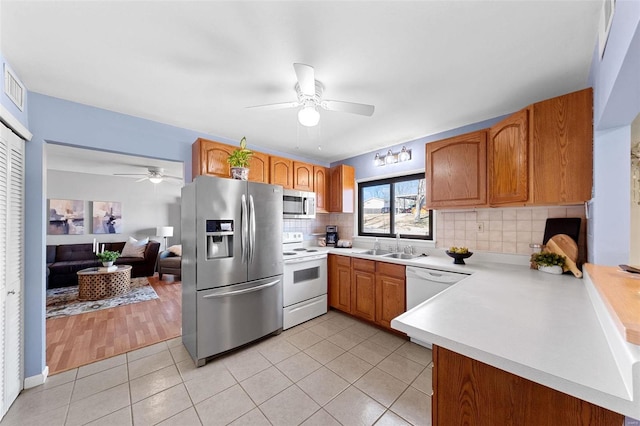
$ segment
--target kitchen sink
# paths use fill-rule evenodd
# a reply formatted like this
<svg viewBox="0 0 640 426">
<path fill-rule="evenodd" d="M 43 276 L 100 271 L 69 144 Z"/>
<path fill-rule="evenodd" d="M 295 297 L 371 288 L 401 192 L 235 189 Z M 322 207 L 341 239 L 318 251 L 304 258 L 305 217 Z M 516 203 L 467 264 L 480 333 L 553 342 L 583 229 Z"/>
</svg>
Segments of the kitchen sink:
<svg viewBox="0 0 640 426">
<path fill-rule="evenodd" d="M 357 253 L 360 254 L 374 255 L 378 256 L 387 255 L 393 253 L 389 250 L 377 249 L 371 249 L 361 252 Z"/>
<path fill-rule="evenodd" d="M 420 256 L 419 254 L 396 253 L 395 253 L 389 253 L 382 256 L 386 257 L 398 259 L 412 259 L 416 258 Z"/>
</svg>

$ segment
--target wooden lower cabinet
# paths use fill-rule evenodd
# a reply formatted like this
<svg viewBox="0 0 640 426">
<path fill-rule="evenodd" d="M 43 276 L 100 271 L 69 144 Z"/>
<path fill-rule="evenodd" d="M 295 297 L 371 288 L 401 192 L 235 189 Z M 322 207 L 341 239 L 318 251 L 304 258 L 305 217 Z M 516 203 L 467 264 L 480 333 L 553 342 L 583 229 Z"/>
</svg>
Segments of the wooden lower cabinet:
<svg viewBox="0 0 640 426">
<path fill-rule="evenodd" d="M 369 321 L 375 321 L 376 291 L 376 286 L 375 261 L 355 258 L 351 260 L 353 268 L 351 282 L 351 314 Z"/>
<path fill-rule="evenodd" d="M 377 262 L 376 267 L 376 272 L 375 322 L 378 324 L 387 328 L 391 328 L 390 322 L 394 318 L 398 316 L 406 311 L 406 301 L 405 266 L 401 265 L 382 262 Z"/>
<path fill-rule="evenodd" d="M 621 426 L 624 421 L 624 416 L 555 390 L 451 351 L 434 345 L 433 350 L 434 367 L 433 372 L 432 425 L 507 426 L 535 425 L 590 426 Z"/>
<path fill-rule="evenodd" d="M 402 265 L 338 255 L 330 254 L 328 259 L 329 275 L 329 306 L 381 326 L 398 333 L 390 327 L 391 320 L 406 311 L 405 266 Z"/>
<path fill-rule="evenodd" d="M 346 256 L 328 255 L 329 279 L 329 306 L 347 313 L 351 313 L 351 258 Z"/>
</svg>

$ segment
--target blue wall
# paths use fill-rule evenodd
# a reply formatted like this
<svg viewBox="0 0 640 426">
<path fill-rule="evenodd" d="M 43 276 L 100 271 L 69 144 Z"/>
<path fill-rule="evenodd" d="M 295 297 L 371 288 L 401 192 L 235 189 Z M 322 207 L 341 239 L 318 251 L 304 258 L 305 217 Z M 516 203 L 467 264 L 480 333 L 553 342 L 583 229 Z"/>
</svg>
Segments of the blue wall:
<svg viewBox="0 0 640 426">
<path fill-rule="evenodd" d="M 631 143 L 630 124 L 640 112 L 640 1 L 630 0 L 618 0 L 604 56 L 601 60 L 595 47 L 589 79 L 594 91 L 594 196 L 591 205 L 592 234 L 588 235 L 589 255 L 590 262 L 608 265 L 615 265 L 629 261 L 631 231 L 630 224 L 630 149 Z"/>
</svg>

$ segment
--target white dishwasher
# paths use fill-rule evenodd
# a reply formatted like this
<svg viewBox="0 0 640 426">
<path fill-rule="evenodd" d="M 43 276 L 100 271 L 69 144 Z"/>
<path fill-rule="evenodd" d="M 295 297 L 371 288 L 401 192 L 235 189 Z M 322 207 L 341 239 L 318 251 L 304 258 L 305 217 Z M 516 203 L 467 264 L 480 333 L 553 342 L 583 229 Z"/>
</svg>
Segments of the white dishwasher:
<svg viewBox="0 0 640 426">
<path fill-rule="evenodd" d="M 432 297 L 470 275 L 465 273 L 448 272 L 432 269 L 406 266 L 406 299 L 407 310 L 411 309 Z M 418 340 L 410 336 L 412 342 L 431 348 L 431 343 Z"/>
</svg>

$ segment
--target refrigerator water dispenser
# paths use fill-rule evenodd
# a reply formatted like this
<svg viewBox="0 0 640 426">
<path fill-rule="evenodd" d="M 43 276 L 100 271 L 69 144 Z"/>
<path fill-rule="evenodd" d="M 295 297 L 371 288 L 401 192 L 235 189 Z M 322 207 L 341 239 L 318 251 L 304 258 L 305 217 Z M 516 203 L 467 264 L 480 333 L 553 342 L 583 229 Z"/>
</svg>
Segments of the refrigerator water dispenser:
<svg viewBox="0 0 640 426">
<path fill-rule="evenodd" d="M 215 259 L 233 256 L 233 240 L 234 242 L 233 220 L 206 220 L 206 247 L 207 259 Z"/>
</svg>

